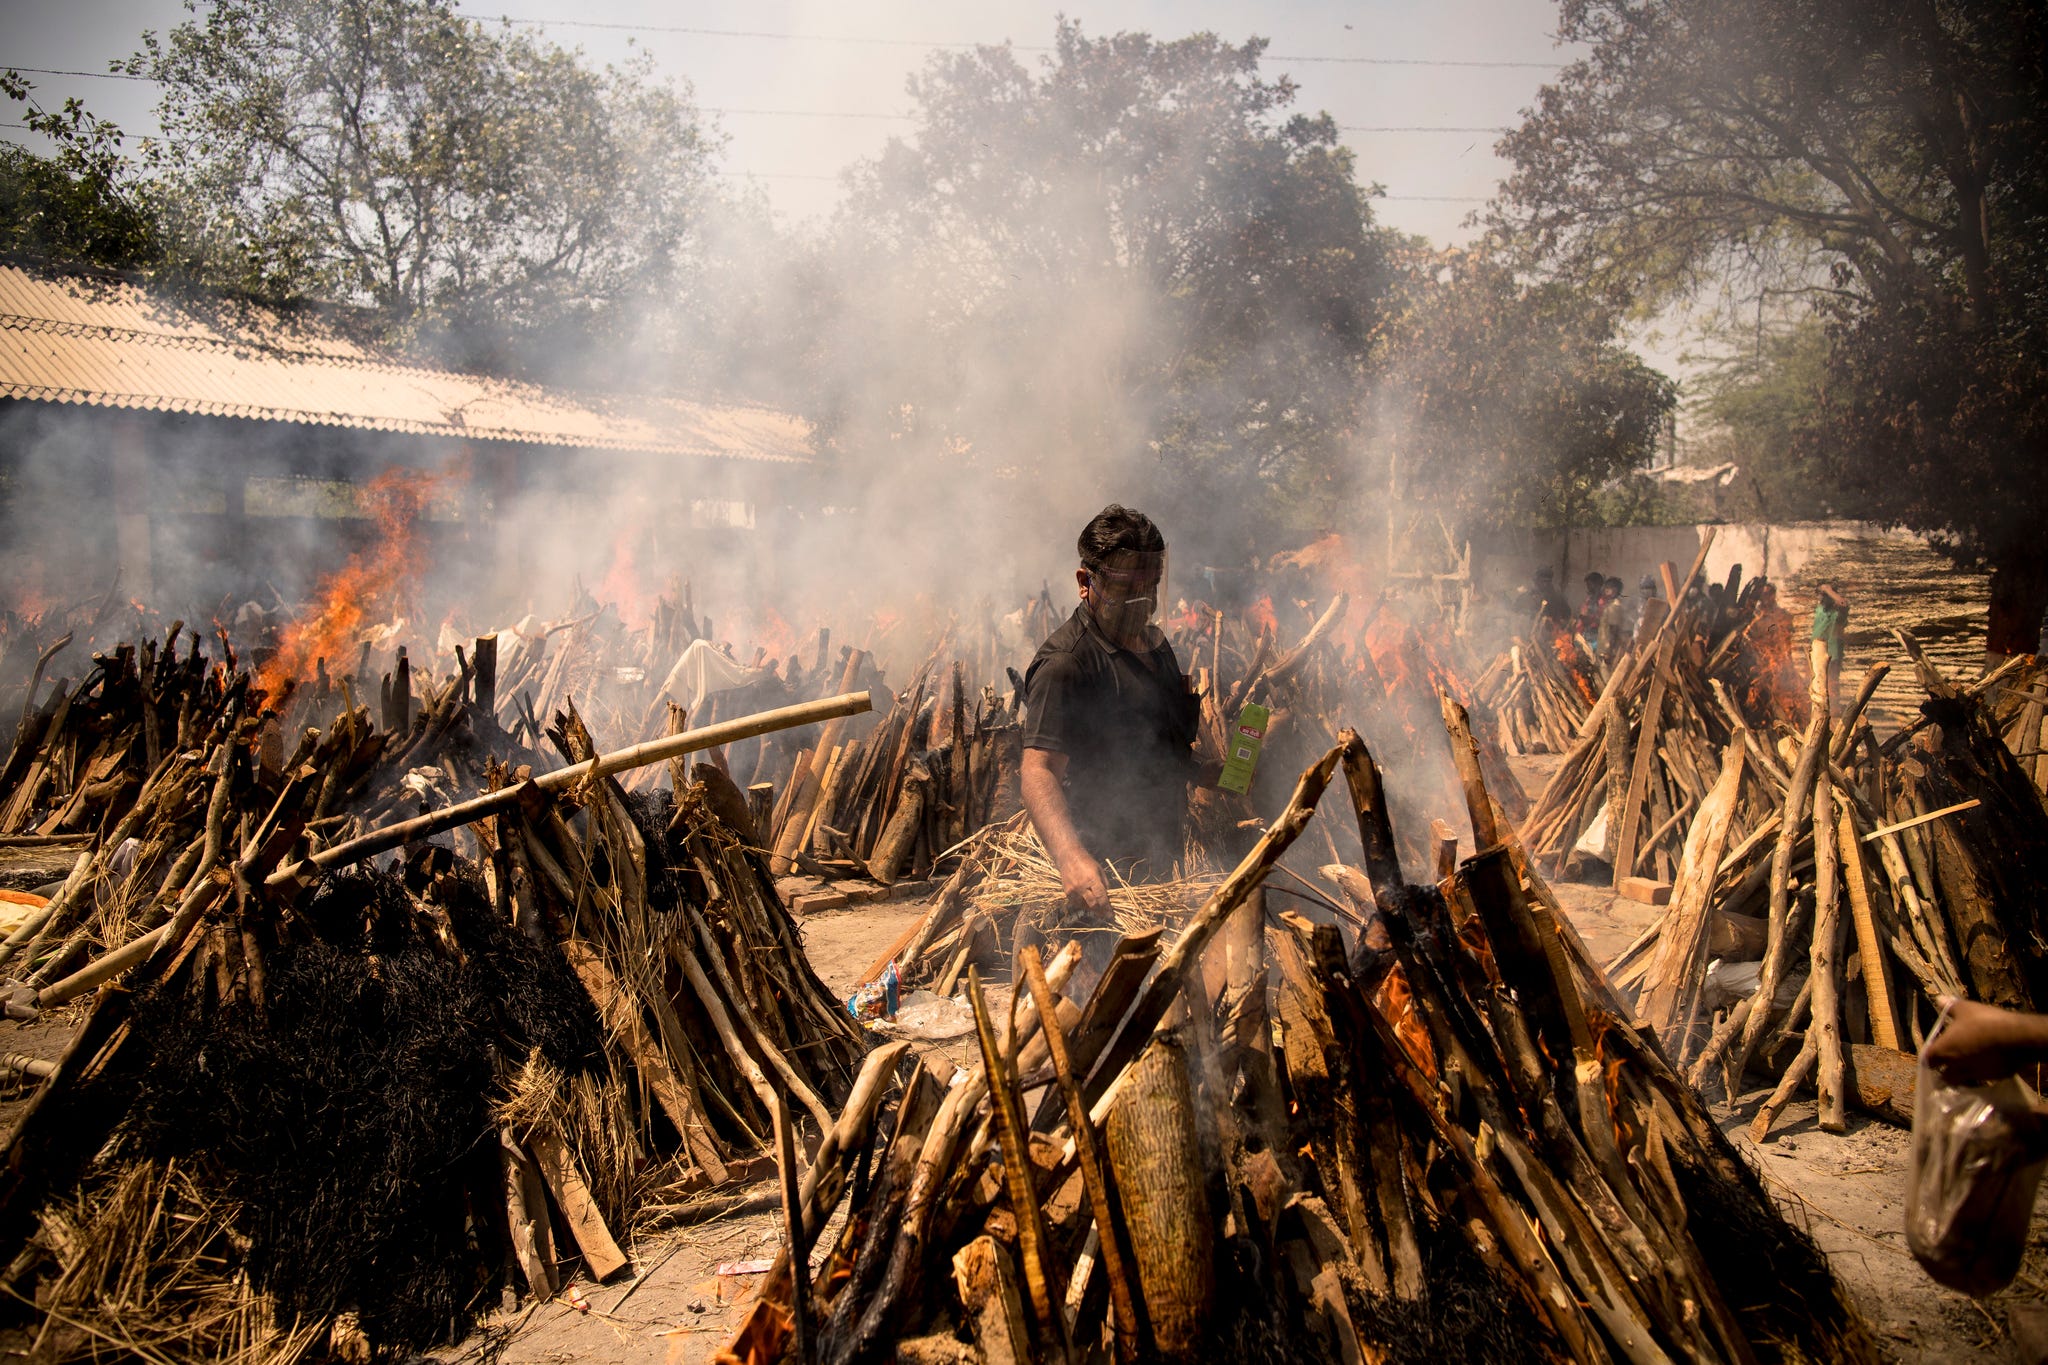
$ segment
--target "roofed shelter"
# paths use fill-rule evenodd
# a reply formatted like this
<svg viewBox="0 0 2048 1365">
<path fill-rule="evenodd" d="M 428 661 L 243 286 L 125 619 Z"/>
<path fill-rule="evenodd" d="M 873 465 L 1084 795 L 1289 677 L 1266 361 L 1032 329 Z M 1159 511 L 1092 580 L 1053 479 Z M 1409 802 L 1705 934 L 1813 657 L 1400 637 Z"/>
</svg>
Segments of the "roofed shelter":
<svg viewBox="0 0 2048 1365">
<path fill-rule="evenodd" d="M 709 405 L 663 396 L 606 397 L 421 366 L 362 345 L 321 322 L 221 298 L 153 290 L 128 281 L 0 263 L 0 471 L 12 527 L 7 584 L 28 599 L 80 598 L 120 572 L 121 595 L 154 603 L 162 590 L 198 603 L 311 571 L 377 532 L 351 503 L 351 491 L 389 468 L 459 469 L 431 517 L 434 542 L 468 542 L 472 552 L 452 557 L 491 573 L 504 548 L 491 544 L 494 516 L 521 495 L 558 500 L 566 516 L 617 477 L 664 493 L 651 515 L 716 536 L 738 534 L 789 501 L 812 459 L 811 429 L 798 418 L 763 408 Z"/>
</svg>

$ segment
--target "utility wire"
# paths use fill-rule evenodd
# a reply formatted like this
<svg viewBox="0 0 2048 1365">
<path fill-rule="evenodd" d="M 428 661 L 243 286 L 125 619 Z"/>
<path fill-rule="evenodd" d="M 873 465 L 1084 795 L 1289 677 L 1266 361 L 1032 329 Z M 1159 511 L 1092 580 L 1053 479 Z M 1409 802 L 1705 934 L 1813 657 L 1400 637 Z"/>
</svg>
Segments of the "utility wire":
<svg viewBox="0 0 2048 1365">
<path fill-rule="evenodd" d="M 17 73 L 137 81 L 160 83 L 153 77 L 122 72 L 101 72 L 36 68 L 19 66 L 0 66 L 0 70 L 9 70 Z"/>
<path fill-rule="evenodd" d="M 497 15 L 488 17 L 509 24 L 540 27 L 560 27 L 697 36 L 934 49 L 964 49 L 995 44 L 888 37 L 713 28 L 694 26 L 638 24 L 612 21 L 541 19 Z M 1388 66 L 1560 70 L 1563 63 L 1530 61 L 1367 57 L 1268 53 L 1264 60 L 1308 63 Z M 1013 51 L 1041 53 L 1054 51 L 1050 44 L 1008 44 Z"/>
<path fill-rule="evenodd" d="M 699 105 L 699 112 L 741 116 L 759 116 L 888 121 L 915 121 L 913 114 L 861 111 L 802 110 Z M 1374 133 L 1480 134 L 1510 132 L 1511 128 L 1491 126 L 1405 125 L 1339 125 L 1340 131 Z M 126 73 L 51 69 L 15 66 L 4 68 L 18 73 L 161 83 L 156 78 Z"/>
<path fill-rule="evenodd" d="M 826 174 L 729 169 L 716 172 L 722 176 L 736 178 L 837 182 L 840 176 Z M 1371 196 L 1374 200 L 1384 202 L 1422 202 L 1483 204 L 1491 201 L 1482 196 L 1445 196 L 1380 194 Z"/>
</svg>

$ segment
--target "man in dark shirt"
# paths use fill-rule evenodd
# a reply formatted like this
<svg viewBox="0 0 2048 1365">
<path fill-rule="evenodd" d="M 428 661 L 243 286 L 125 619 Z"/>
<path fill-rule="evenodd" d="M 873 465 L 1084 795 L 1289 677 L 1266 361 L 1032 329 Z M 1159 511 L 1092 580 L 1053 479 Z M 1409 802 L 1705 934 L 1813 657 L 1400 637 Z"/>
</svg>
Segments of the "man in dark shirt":
<svg viewBox="0 0 2048 1365">
<path fill-rule="evenodd" d="M 1025 677 L 1026 714 L 1022 776 L 1022 798 L 1049 856 L 1058 867 L 1070 910 L 1097 918 L 1109 909 L 1101 862 L 1111 862 L 1126 881 L 1170 878 L 1181 849 L 1189 783 L 1215 781 L 1221 765 L 1201 765 L 1193 752 L 1200 710 L 1170 646 L 1153 622 L 1164 578 L 1166 551 L 1163 535 L 1144 514 L 1112 504 L 1091 521 L 1078 539 L 1081 605 L 1040 648 Z"/>
</svg>

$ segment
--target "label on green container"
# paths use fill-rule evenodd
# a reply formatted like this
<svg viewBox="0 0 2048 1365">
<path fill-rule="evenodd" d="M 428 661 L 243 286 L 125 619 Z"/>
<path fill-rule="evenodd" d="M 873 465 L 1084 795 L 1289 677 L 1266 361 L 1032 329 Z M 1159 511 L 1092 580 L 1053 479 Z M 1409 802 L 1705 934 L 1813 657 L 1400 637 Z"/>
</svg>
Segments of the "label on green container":
<svg viewBox="0 0 2048 1365">
<path fill-rule="evenodd" d="M 1270 718 L 1270 708 L 1255 703 L 1243 706 L 1234 729 L 1227 735 L 1223 769 L 1217 785 L 1221 788 L 1242 794 L 1248 792 L 1261 750 Z"/>
</svg>

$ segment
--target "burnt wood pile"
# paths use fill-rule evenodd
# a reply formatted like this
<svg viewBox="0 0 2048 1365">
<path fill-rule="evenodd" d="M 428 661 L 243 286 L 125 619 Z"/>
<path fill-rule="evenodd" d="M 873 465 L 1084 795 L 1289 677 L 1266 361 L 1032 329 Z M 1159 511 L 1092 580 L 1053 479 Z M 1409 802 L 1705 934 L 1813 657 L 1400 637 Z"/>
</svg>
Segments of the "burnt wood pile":
<svg viewBox="0 0 2048 1365">
<path fill-rule="evenodd" d="M 1016 991 L 999 1007 L 969 970 L 979 1060 L 961 1076 L 946 1060 L 875 1053 L 785 1219 L 790 1242 L 721 1361 L 1138 1360 L 1876 1360 L 1812 1241 L 1787 1224 L 1652 1038 L 1636 1032 L 1488 795 L 1462 707 L 1443 707 L 1479 850 L 1435 886 L 1405 877 L 1377 765 L 1352 733 L 1309 766 L 1276 819 L 1182 929 L 1126 934 L 1091 988 L 1076 973 L 1077 947 L 1019 954 Z M 1365 859 L 1337 872 L 1365 925 L 1348 946 L 1339 928 L 1264 907 L 1259 888 L 1341 772 Z"/>
<path fill-rule="evenodd" d="M 15 1059 L 36 1090 L 0 1161 L 0 1252 L 14 1314 L 43 1359 L 278 1359 L 355 1344 L 401 1354 L 455 1338 L 504 1292 L 552 1295 L 576 1259 L 598 1280 L 623 1268 L 626 1234 L 648 1220 L 698 1217 L 774 1165 L 777 1133 L 835 1122 L 867 1043 L 807 964 L 794 922 L 781 904 L 743 793 L 695 752 L 866 709 L 864 693 L 679 734 L 621 753 L 601 754 L 573 706 L 554 715 L 544 737 L 567 766 L 538 774 L 476 708 L 474 671 L 420 689 L 426 704 L 387 728 L 340 683 L 333 698 L 264 699 L 234 662 L 176 649 L 116 650 L 24 723 L 4 800 L 24 821 L 83 827 L 62 887 L 5 945 L 9 1013 L 34 1018 L 80 1000 L 76 1031 L 55 1068 Z M 652 761 L 669 763 L 674 790 L 630 794 L 618 779 Z M 338 699 L 340 711 L 285 744 L 278 720 Z"/>
</svg>

